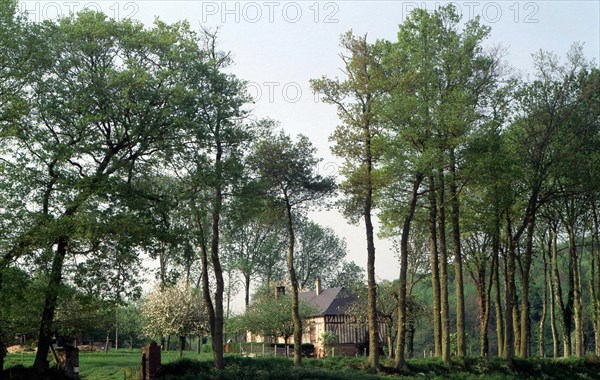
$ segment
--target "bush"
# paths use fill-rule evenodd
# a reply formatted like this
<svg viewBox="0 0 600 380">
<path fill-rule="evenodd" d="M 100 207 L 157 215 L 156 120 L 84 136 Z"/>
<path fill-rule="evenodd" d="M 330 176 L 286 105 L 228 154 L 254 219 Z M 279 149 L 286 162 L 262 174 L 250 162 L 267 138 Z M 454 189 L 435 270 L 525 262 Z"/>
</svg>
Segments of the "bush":
<svg viewBox="0 0 600 380">
<path fill-rule="evenodd" d="M 201 345 L 201 349 L 200 352 L 203 353 L 212 353 L 212 345 L 207 343 Z"/>
</svg>

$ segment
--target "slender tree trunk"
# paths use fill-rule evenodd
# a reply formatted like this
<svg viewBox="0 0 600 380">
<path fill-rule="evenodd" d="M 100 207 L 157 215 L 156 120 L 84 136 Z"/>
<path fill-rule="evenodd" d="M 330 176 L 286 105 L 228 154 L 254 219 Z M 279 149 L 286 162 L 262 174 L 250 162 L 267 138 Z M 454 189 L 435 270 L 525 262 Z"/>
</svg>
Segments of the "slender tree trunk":
<svg viewBox="0 0 600 380">
<path fill-rule="evenodd" d="M 210 295 L 210 289 L 208 271 L 208 251 L 204 229 L 200 215 L 196 214 L 196 220 L 197 226 L 199 230 L 201 271 L 201 278 L 204 302 L 206 307 L 211 335 L 211 339 L 214 335 L 213 332 L 216 325 L 215 320 L 215 311 L 211 296 Z M 214 341 L 211 342 L 214 352 L 215 346 Z"/>
<path fill-rule="evenodd" d="M 375 272 L 375 255 L 374 232 L 372 221 L 373 193 L 373 180 L 372 176 L 373 166 L 373 160 L 371 142 L 371 130 L 368 124 L 363 129 L 365 145 L 364 151 L 366 167 L 365 172 L 366 184 L 365 188 L 366 192 L 363 212 L 365 224 L 367 247 L 367 270 L 368 292 L 367 298 L 368 310 L 369 342 L 369 365 L 372 371 L 377 371 L 379 368 L 378 332 L 377 309 L 376 301 L 377 295 Z"/>
<path fill-rule="evenodd" d="M 248 309 L 250 297 L 250 276 L 248 275 L 244 275 L 244 279 L 245 295 L 245 309 Z"/>
<path fill-rule="evenodd" d="M 116 319 L 115 328 L 115 351 L 118 351 L 119 343 L 119 327 L 118 320 L 119 319 L 115 318 Z"/>
<path fill-rule="evenodd" d="M 593 224 L 592 243 L 590 259 L 590 287 L 592 296 L 593 308 L 593 322 L 595 346 L 595 352 L 596 356 L 600 356 L 600 233 L 600 223 L 596 206 L 595 200 L 592 200 L 592 210 Z"/>
<path fill-rule="evenodd" d="M 489 283 L 486 280 L 487 264 L 486 260 L 482 260 L 482 262 L 478 263 L 477 276 L 475 283 L 477 292 L 477 298 L 479 309 L 480 335 L 480 355 L 486 358 L 489 354 L 489 350 L 488 327 L 489 323 L 491 286 L 493 281 L 493 269 L 491 271 Z M 491 267 L 493 268 L 495 258 L 492 257 L 492 262 Z M 473 276 L 472 271 L 471 274 Z"/>
<path fill-rule="evenodd" d="M 515 265 L 516 245 L 510 237 L 512 236 L 511 225 L 509 218 L 507 216 L 507 240 L 508 244 L 507 257 L 507 269 L 505 273 L 506 277 L 506 292 L 505 301 L 506 319 L 505 330 L 504 349 L 503 348 L 504 357 L 510 366 L 513 367 L 514 345 L 515 341 L 514 328 L 515 317 L 513 311 L 515 303 L 515 295 L 516 291 L 515 284 Z"/>
<path fill-rule="evenodd" d="M 520 330 L 521 335 L 520 342 L 520 351 L 519 355 L 523 358 L 529 358 L 531 336 L 530 319 L 529 291 L 530 285 L 530 270 L 533 252 L 533 243 L 535 228 L 535 218 L 530 218 L 527 225 L 526 242 L 526 247 L 524 256 L 522 260 L 521 279 L 522 290 L 521 295 L 521 307 Z"/>
<path fill-rule="evenodd" d="M 454 251 L 455 288 L 456 296 L 457 340 L 457 355 L 460 357 L 466 357 L 465 323 L 464 287 L 463 280 L 462 255 L 461 249 L 460 226 L 460 221 L 459 202 L 457 189 L 455 153 L 454 149 L 450 149 L 450 182 L 449 186 L 451 199 L 452 216 L 451 216 Z"/>
<path fill-rule="evenodd" d="M 548 293 L 550 312 L 550 324 L 552 336 L 553 344 L 553 358 L 559 358 L 559 341 L 558 334 L 556 326 L 556 313 L 555 300 L 554 296 L 555 294 L 554 283 L 552 273 L 553 264 L 552 266 L 553 248 L 553 239 L 552 230 L 549 226 L 548 230 L 549 234 L 548 239 L 548 243 L 547 252 L 544 254 L 548 256 L 544 258 L 545 267 L 550 260 L 550 265 L 548 265 L 547 270 L 545 274 L 547 280 L 546 282 L 549 289 L 549 295 Z"/>
<path fill-rule="evenodd" d="M 6 349 L 5 345 L 2 338 L 5 334 L 4 330 L 4 326 L 0 326 L 0 378 L 2 378 L 4 360 L 6 353 L 5 349 Z M 2 292 L 3 280 L 3 276 L 2 271 L 5 267 L 6 266 L 2 265 L 0 265 L 0 295 Z M 0 264 L 3 264 L 3 262 L 0 262 Z M 6 268 L 8 265 L 7 263 Z M 4 256 L 3 259 L 5 258 Z"/>
<path fill-rule="evenodd" d="M 437 357 L 441 357 L 442 353 L 441 330 L 441 321 L 440 288 L 440 284 L 437 241 L 437 229 L 436 225 L 437 221 L 437 205 L 435 183 L 434 176 L 429 176 L 429 192 L 428 196 L 429 200 L 429 218 L 428 222 L 429 228 L 429 249 L 431 260 L 431 275 L 433 294 L 433 320 L 434 342 L 434 355 Z"/>
<path fill-rule="evenodd" d="M 62 270 L 64 261 L 67 251 L 69 240 L 65 235 L 57 239 L 57 249 L 53 261 L 49 281 L 45 291 L 45 298 L 38 338 L 38 347 L 34 363 L 34 367 L 39 375 L 48 370 L 49 366 L 47 358 L 52 340 L 53 331 L 52 324 L 57 304 L 59 289 L 62 279 Z"/>
<path fill-rule="evenodd" d="M 571 314 L 569 305 L 565 306 L 563 302 L 561 281 L 560 280 L 560 275 L 558 265 L 558 250 L 557 246 L 558 232 L 558 226 L 554 225 L 550 225 L 551 242 L 551 246 L 552 255 L 551 259 L 552 275 L 553 273 L 552 280 L 555 293 L 554 296 L 556 307 L 558 307 L 560 319 L 561 329 L 563 337 L 563 356 L 567 357 L 571 355 L 570 323 Z"/>
<path fill-rule="evenodd" d="M 486 294 L 485 312 L 482 330 L 483 337 L 483 349 L 482 356 L 487 357 L 489 356 L 489 340 L 488 331 L 491 309 L 491 291 L 493 279 L 493 271 L 489 271 L 491 272 Z"/>
<path fill-rule="evenodd" d="M 577 254 L 577 250 L 575 232 L 575 227 L 572 225 L 567 227 L 569 243 L 569 250 L 572 272 L 573 304 L 574 329 L 575 341 L 575 356 L 579 357 L 583 357 L 584 353 L 583 346 L 583 327 L 581 290 L 580 265 L 579 255 Z"/>
<path fill-rule="evenodd" d="M 405 346 L 406 332 L 407 310 L 407 281 L 408 259 L 408 243 L 411 224 L 415 213 L 418 197 L 418 191 L 423 178 L 422 173 L 417 173 L 413 185 L 409 209 L 403 223 L 400 247 L 400 274 L 399 278 L 400 284 L 398 310 L 398 336 L 395 361 L 396 366 L 399 370 L 405 365 Z"/>
<path fill-rule="evenodd" d="M 504 325 L 502 309 L 502 303 L 501 299 L 499 262 L 500 258 L 500 219 L 497 212 L 494 235 L 493 234 L 492 248 L 494 260 L 493 259 L 492 265 L 495 293 L 494 301 L 495 303 L 496 327 L 497 341 L 497 355 L 500 357 L 504 357 L 503 347 L 504 349 Z"/>
<path fill-rule="evenodd" d="M 182 358 L 183 356 L 183 352 L 185 348 L 186 340 L 185 336 L 180 336 L 179 338 L 180 342 L 179 353 L 179 358 Z"/>
<path fill-rule="evenodd" d="M 520 320 L 519 303 L 518 294 L 515 285 L 515 289 L 513 289 L 513 306 L 512 313 L 513 319 L 514 353 L 518 356 L 521 348 L 521 331 Z"/>
<path fill-rule="evenodd" d="M 554 289 L 553 280 L 548 281 L 548 285 L 550 289 L 549 295 L 550 303 L 549 301 L 550 309 L 550 322 L 553 344 L 553 358 L 559 358 L 559 347 L 560 343 L 559 341 L 558 334 L 556 326 L 556 311 L 555 304 L 553 300 Z M 549 271 L 550 274 L 550 268 Z"/>
<path fill-rule="evenodd" d="M 406 356 L 409 358 L 413 358 L 414 356 L 414 341 L 416 329 L 414 318 L 410 317 L 409 317 L 407 321 L 406 328 L 407 332 L 406 337 L 406 344 L 407 352 Z M 411 313 L 413 312 L 415 311 L 411 311 Z"/>
<path fill-rule="evenodd" d="M 441 321 L 442 343 L 442 360 L 446 366 L 451 366 L 450 337 L 449 303 L 448 298 L 448 268 L 445 224 L 446 226 L 445 215 L 445 193 L 444 189 L 445 185 L 443 169 L 438 174 L 439 199 L 438 216 L 438 241 L 440 264 L 440 287 Z"/>
<path fill-rule="evenodd" d="M 546 284 L 548 283 L 547 278 L 547 262 L 545 252 L 542 256 L 543 260 L 544 282 L 543 300 L 542 307 L 542 313 L 540 318 L 538 336 L 538 354 L 541 358 L 545 357 L 545 349 L 544 334 L 545 324 L 547 312 L 547 300 L 548 296 L 547 288 Z"/>
<path fill-rule="evenodd" d="M 294 327 L 294 331 L 293 335 L 294 341 L 294 366 L 300 366 L 302 361 L 301 351 L 302 337 L 302 321 L 300 317 L 299 310 L 298 282 L 294 266 L 295 233 L 294 233 L 292 209 L 290 203 L 286 194 L 285 193 L 287 220 L 288 238 L 288 246 L 287 263 L 292 289 L 292 319 Z"/>
<path fill-rule="evenodd" d="M 4 378 L 3 372 L 4 368 L 4 358 L 6 355 L 6 348 L 4 344 L 4 342 L 2 338 L 5 334 L 4 330 L 4 326 L 0 323 L 0 379 Z M 6 266 L 2 265 L 0 265 L 0 295 L 2 292 L 2 270 L 9 265 L 8 264 L 7 262 Z M 5 257 L 2 257 L 3 261 L 0 264 L 4 264 L 3 260 L 4 261 Z"/>
</svg>

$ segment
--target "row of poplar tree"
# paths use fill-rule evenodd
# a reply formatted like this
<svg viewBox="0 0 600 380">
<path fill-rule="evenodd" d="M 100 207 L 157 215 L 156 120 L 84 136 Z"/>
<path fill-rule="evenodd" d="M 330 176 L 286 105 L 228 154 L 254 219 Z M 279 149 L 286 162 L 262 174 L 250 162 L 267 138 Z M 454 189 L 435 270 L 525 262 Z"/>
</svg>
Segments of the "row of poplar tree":
<svg viewBox="0 0 600 380">
<path fill-rule="evenodd" d="M 541 314 L 550 316 L 555 357 L 560 355 L 559 342 L 563 342 L 562 355 L 584 356 L 584 342 L 594 341 L 595 354 L 600 354 L 600 259 L 599 254 L 600 148 L 600 70 L 583 56 L 582 45 L 573 45 L 564 59 L 543 51 L 533 54 L 534 72 L 524 79 L 503 60 L 506 49 L 486 43 L 491 31 L 476 19 L 464 23 L 451 5 L 433 11 L 415 10 L 399 27 L 397 41 L 377 41 L 373 43 L 349 33 L 341 38 L 344 80 L 324 78 L 310 82 L 326 102 L 336 105 L 341 124 L 331 136 L 334 154 L 345 158 L 342 209 L 351 220 L 364 220 L 367 243 L 368 308 L 371 368 L 378 368 L 376 325 L 378 321 L 373 216 L 376 212 L 382 222 L 381 234 L 399 238 L 400 261 L 395 362 L 399 369 L 405 364 L 407 321 L 407 277 L 410 259 L 421 252 L 411 251 L 411 234 L 426 231 L 432 294 L 434 353 L 450 365 L 452 335 L 456 337 L 456 356 L 466 356 L 464 264 L 474 276 L 480 307 L 481 356 L 489 353 L 488 331 L 491 311 L 495 313 L 498 353 L 512 365 L 512 356 L 529 357 L 532 345 L 530 292 L 534 259 L 543 256 L 545 280 L 549 287 Z M 453 278 L 456 310 L 449 310 L 449 277 Z"/>
</svg>

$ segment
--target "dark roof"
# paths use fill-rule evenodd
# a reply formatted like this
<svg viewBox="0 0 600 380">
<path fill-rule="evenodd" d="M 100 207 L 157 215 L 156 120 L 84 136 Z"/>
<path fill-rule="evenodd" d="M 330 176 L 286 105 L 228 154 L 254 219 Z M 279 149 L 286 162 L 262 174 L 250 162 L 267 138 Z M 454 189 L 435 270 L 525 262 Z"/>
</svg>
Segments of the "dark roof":
<svg viewBox="0 0 600 380">
<path fill-rule="evenodd" d="M 321 291 L 319 295 L 317 296 L 315 291 L 310 291 L 300 292 L 299 295 L 300 300 L 310 305 L 311 304 L 317 308 L 317 315 L 321 316 L 324 315 L 341 315 L 345 314 L 350 304 L 356 300 L 356 296 L 348 289 L 341 287 L 337 287 L 335 288 L 325 289 Z"/>
</svg>

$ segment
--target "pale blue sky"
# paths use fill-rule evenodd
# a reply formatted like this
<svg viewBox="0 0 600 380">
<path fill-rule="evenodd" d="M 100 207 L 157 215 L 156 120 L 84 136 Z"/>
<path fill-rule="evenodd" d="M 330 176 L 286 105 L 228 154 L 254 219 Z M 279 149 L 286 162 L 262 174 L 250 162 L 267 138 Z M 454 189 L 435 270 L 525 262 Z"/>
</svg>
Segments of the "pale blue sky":
<svg viewBox="0 0 600 380">
<path fill-rule="evenodd" d="M 27 1 L 21 3 L 22 9 L 28 9 L 32 19 L 51 18 L 87 7 L 101 10 L 108 14 L 119 18 L 130 17 L 145 23 L 151 23 L 156 15 L 169 23 L 185 19 L 197 30 L 201 24 L 221 27 L 221 48 L 232 51 L 236 64 L 231 70 L 242 78 L 251 82 L 251 94 L 260 95 L 254 107 L 256 117 L 269 117 L 279 121 L 286 131 L 293 134 L 302 133 L 310 137 L 325 160 L 321 168 L 325 172 L 331 172 L 333 166 L 325 166 L 325 163 L 338 162 L 329 151 L 327 139 L 338 122 L 334 107 L 317 101 L 309 89 L 308 80 L 325 74 L 330 76 L 341 75 L 338 43 L 339 35 L 351 29 L 357 34 L 368 34 L 369 40 L 382 39 L 395 40 L 398 26 L 412 8 L 417 7 L 433 10 L 437 5 L 447 3 L 436 1 L 255 1 L 173 1 L 163 0 L 141 1 Z M 523 72 L 531 71 L 531 54 L 540 49 L 552 51 L 563 56 L 574 41 L 583 42 L 586 56 L 598 63 L 600 59 L 600 1 L 458 1 L 453 2 L 465 17 L 480 15 L 483 23 L 492 26 L 491 38 L 486 44 L 502 44 L 508 48 L 507 62 Z M 338 213 L 331 211 L 314 214 L 316 220 L 330 226 L 347 239 L 350 259 L 366 267 L 366 249 L 363 228 L 348 225 Z M 377 246 L 376 272 L 379 277 L 385 279 L 396 278 L 399 270 L 396 259 L 390 252 L 391 243 L 379 240 Z"/>
</svg>

